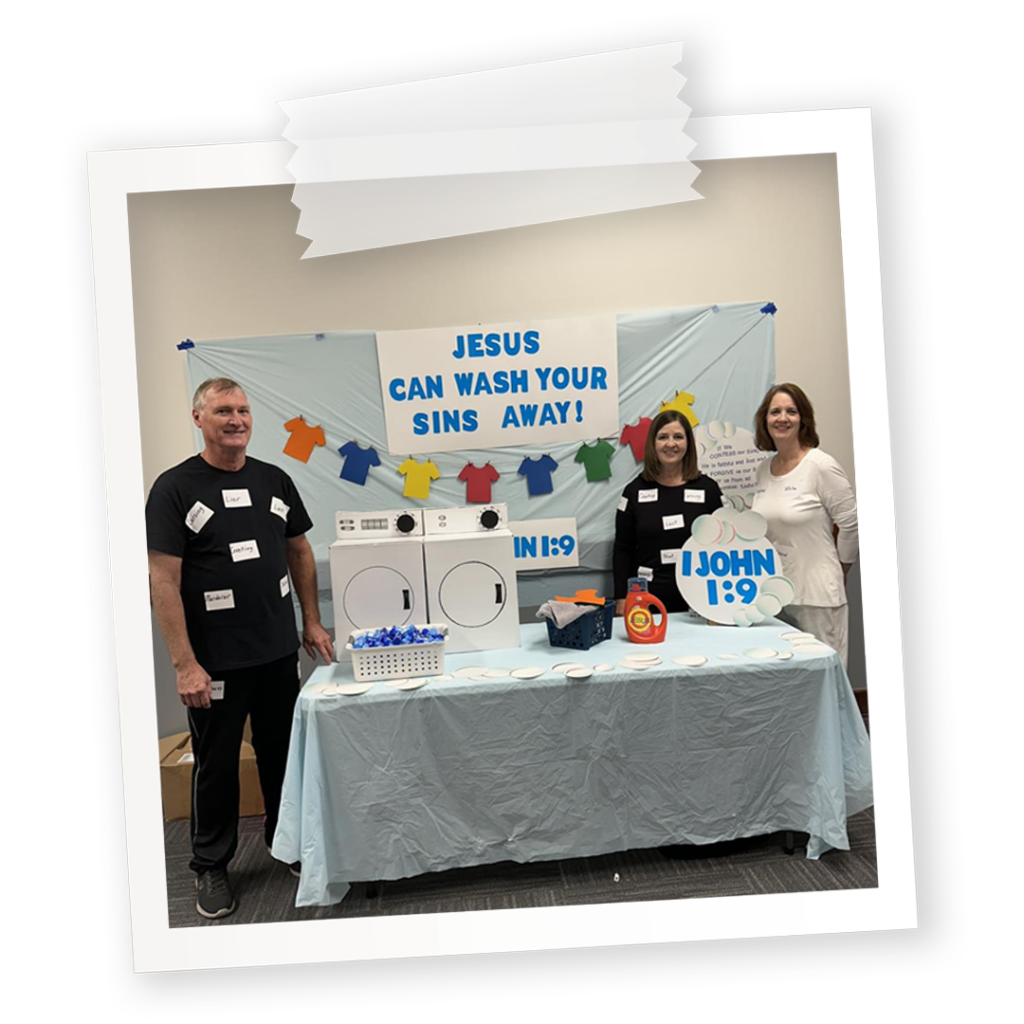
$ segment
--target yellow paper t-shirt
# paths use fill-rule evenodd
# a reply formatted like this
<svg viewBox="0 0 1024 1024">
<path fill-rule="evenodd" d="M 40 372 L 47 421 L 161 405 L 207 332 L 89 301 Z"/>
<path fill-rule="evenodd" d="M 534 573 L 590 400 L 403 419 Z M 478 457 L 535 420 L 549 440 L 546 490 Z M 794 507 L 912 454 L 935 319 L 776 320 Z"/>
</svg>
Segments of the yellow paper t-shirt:
<svg viewBox="0 0 1024 1024">
<path fill-rule="evenodd" d="M 434 463 L 429 459 L 424 463 L 420 463 L 409 457 L 396 471 L 405 476 L 404 497 L 429 500 L 430 482 L 440 477 L 440 472 Z"/>
</svg>

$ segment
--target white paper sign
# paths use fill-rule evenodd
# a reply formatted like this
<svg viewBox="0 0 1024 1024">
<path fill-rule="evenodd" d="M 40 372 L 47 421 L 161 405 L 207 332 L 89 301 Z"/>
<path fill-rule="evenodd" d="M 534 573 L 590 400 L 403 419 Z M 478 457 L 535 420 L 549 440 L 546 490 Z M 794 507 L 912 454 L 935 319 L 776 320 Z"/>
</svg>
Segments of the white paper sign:
<svg viewBox="0 0 1024 1024">
<path fill-rule="evenodd" d="M 214 611 L 235 608 L 233 590 L 227 588 L 227 590 L 204 592 L 205 607 L 207 611 Z"/>
<path fill-rule="evenodd" d="M 230 543 L 231 554 L 233 562 L 237 562 L 245 560 L 258 559 L 260 555 L 257 543 L 255 539 Z"/>
<path fill-rule="evenodd" d="M 618 434 L 617 333 L 613 314 L 560 320 L 481 324 L 462 327 L 377 332 L 376 339 L 389 453 L 418 454 L 509 446 L 552 444 Z"/>
<path fill-rule="evenodd" d="M 713 421 L 699 425 L 693 432 L 698 446 L 700 470 L 717 482 L 728 502 L 739 511 L 751 508 L 758 466 L 774 453 L 757 449 L 752 432 L 728 422 Z"/>
<path fill-rule="evenodd" d="M 220 700 L 224 698 L 224 689 L 225 685 L 224 681 L 211 681 L 210 686 L 211 690 L 210 695 L 210 700 Z"/>
<path fill-rule="evenodd" d="M 281 595 L 283 597 L 287 596 L 290 592 L 290 588 L 288 575 L 286 574 L 280 579 L 279 583 Z"/>
<path fill-rule="evenodd" d="M 663 516 L 663 529 L 666 530 L 681 529 L 685 526 L 684 517 L 680 514 L 668 516 Z"/>
<path fill-rule="evenodd" d="M 643 490 L 638 491 L 638 503 L 647 503 L 656 502 L 658 498 L 658 488 Z"/>
<path fill-rule="evenodd" d="M 271 512 L 286 521 L 291 508 L 277 497 L 273 497 L 271 502 L 270 509 Z"/>
<path fill-rule="evenodd" d="M 529 520 L 509 523 L 513 538 L 516 572 L 538 569 L 576 567 L 579 565 L 576 518 L 563 518 Z"/>
<path fill-rule="evenodd" d="M 676 567 L 676 581 L 679 590 L 691 609 L 713 622 L 743 626 L 753 625 L 775 615 L 794 598 L 794 586 L 783 574 L 781 559 L 766 536 L 767 523 L 761 515 L 752 511 L 737 513 L 733 508 L 723 508 L 699 517 L 691 524 L 692 534 L 683 546 Z"/>
<path fill-rule="evenodd" d="M 197 501 L 187 513 L 185 521 L 186 526 L 195 533 L 198 534 L 206 523 L 215 513 L 201 502 Z"/>
<path fill-rule="evenodd" d="M 226 489 L 222 490 L 223 503 L 226 508 L 239 507 L 251 507 L 252 503 L 248 489 L 243 488 L 241 489 Z"/>
</svg>

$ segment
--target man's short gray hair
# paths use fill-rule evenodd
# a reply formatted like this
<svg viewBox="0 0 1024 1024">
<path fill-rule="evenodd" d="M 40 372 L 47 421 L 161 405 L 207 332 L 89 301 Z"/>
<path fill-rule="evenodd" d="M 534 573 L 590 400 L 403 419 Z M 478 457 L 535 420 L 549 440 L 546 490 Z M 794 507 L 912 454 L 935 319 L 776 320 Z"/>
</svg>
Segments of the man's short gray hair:
<svg viewBox="0 0 1024 1024">
<path fill-rule="evenodd" d="M 228 393 L 236 390 L 244 392 L 242 386 L 232 379 L 221 377 L 204 380 L 198 387 L 193 398 L 193 408 L 195 412 L 201 413 L 208 393 L 212 391 L 216 393 Z"/>
</svg>

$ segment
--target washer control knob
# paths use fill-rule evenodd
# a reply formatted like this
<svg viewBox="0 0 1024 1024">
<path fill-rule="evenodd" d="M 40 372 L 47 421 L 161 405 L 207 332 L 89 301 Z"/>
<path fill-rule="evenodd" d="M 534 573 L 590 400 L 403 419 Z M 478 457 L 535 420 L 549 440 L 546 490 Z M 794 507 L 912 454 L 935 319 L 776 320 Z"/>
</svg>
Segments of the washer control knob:
<svg viewBox="0 0 1024 1024">
<path fill-rule="evenodd" d="M 500 519 L 499 515 L 494 509 L 487 509 L 481 514 L 480 521 L 481 525 L 486 529 L 491 530 L 498 526 Z"/>
<path fill-rule="evenodd" d="M 415 518 L 411 515 L 407 513 L 403 513 L 398 516 L 396 522 L 396 526 L 399 532 L 405 534 L 411 533 L 415 527 Z"/>
</svg>

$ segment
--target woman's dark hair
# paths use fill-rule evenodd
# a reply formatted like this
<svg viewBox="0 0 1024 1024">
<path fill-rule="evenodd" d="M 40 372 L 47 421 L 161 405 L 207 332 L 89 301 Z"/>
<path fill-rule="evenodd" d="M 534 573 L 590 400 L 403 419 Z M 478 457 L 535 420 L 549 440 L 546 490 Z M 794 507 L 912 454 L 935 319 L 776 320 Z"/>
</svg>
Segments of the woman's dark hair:
<svg viewBox="0 0 1024 1024">
<path fill-rule="evenodd" d="M 697 448 L 691 424 L 683 414 L 675 410 L 667 410 L 658 414 L 651 424 L 645 444 L 644 468 L 641 475 L 647 482 L 657 482 L 660 469 L 660 463 L 656 454 L 655 441 L 658 433 L 669 423 L 680 423 L 683 428 L 687 447 L 682 462 L 683 482 L 688 482 L 700 476 Z"/>
<path fill-rule="evenodd" d="M 813 406 L 803 390 L 793 383 L 781 383 L 769 389 L 756 412 L 754 421 L 755 429 L 755 443 L 757 448 L 766 451 L 776 451 L 776 446 L 767 429 L 767 413 L 778 393 L 786 393 L 792 398 L 800 417 L 799 440 L 802 446 L 812 448 L 818 447 L 820 443 L 816 430 Z"/>
</svg>

